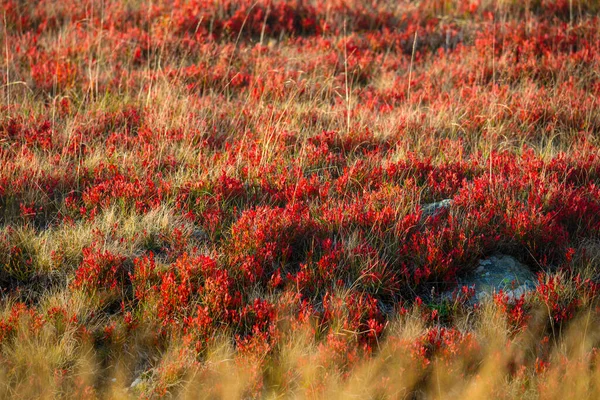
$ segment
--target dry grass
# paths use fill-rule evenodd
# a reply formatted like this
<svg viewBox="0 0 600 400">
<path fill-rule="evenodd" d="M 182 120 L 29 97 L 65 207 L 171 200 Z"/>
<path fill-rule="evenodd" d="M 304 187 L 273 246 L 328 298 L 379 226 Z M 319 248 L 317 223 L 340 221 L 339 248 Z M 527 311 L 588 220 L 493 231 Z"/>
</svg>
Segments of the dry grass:
<svg viewBox="0 0 600 400">
<path fill-rule="evenodd" d="M 597 216 L 600 136 L 598 2 L 592 0 L 376 1 L 155 1 L 25 2 L 8 0 L 1 5 L 0 158 L 0 398 L 194 398 L 553 399 L 600 398 L 598 282 L 600 251 Z M 444 301 L 430 294 L 473 268 L 474 261 L 498 251 L 508 251 L 542 272 L 539 290 L 516 304 L 497 297 L 475 307 L 464 301 Z M 84 265 L 92 271 L 111 255 L 122 260 L 114 284 L 78 285 Z M 463 199 L 440 219 L 420 220 L 421 205 L 446 198 Z M 254 314 L 239 316 L 261 299 L 275 310 L 265 328 Z M 371 317 L 351 308 L 365 296 L 375 300 Z M 246 276 L 242 270 L 273 244 L 256 269 Z M 245 226 L 239 222 L 257 208 L 267 210 Z M 322 260 L 329 270 L 301 275 L 308 264 L 317 271 Z M 85 252 L 91 248 L 100 254 L 86 265 Z M 209 257 L 217 267 L 202 265 L 195 256 Z M 235 228 L 247 243 L 231 243 Z M 138 265 L 152 264 L 147 276 Z M 400 164 L 397 177 L 387 170 Z M 295 238 L 302 227 L 309 237 Z M 465 204 L 479 195 L 481 204 Z M 574 205 L 559 201 L 572 195 Z"/>
</svg>

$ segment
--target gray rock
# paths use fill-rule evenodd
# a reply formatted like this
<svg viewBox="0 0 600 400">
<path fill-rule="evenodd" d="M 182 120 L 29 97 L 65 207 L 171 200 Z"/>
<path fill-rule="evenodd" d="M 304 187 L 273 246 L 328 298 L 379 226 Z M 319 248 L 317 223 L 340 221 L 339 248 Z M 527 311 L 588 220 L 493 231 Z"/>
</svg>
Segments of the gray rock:
<svg viewBox="0 0 600 400">
<path fill-rule="evenodd" d="M 137 378 L 131 383 L 130 388 L 134 388 L 136 387 L 144 381 L 140 378 L 142 377 L 139 377 Z"/>
<path fill-rule="evenodd" d="M 422 206 L 422 219 L 426 219 L 426 218 L 435 216 L 439 212 L 444 209 L 449 208 L 452 204 L 452 199 L 445 199 L 440 201 L 423 205 Z"/>
<path fill-rule="evenodd" d="M 208 239 L 208 235 L 201 229 L 199 228 L 195 228 L 192 232 L 191 237 L 199 241 L 203 241 L 207 239 Z"/>
<path fill-rule="evenodd" d="M 470 274 L 458 280 L 458 287 L 467 286 L 475 289 L 475 298 L 471 301 L 476 303 L 481 301 L 495 293 L 501 290 L 511 299 L 517 299 L 523 295 L 535 290 L 537 280 L 535 274 L 525 265 L 521 263 L 512 256 L 499 254 L 480 261 L 478 267 Z M 449 291 L 442 294 L 442 298 L 451 298 L 453 291 Z"/>
</svg>

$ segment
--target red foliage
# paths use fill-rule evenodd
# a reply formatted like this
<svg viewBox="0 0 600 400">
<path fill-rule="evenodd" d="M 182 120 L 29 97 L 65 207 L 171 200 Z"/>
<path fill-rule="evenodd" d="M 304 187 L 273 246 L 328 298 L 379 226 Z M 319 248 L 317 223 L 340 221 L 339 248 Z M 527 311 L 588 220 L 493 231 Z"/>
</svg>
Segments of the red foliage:
<svg viewBox="0 0 600 400">
<path fill-rule="evenodd" d="M 122 288 L 125 283 L 126 273 L 125 257 L 94 247 L 87 247 L 83 249 L 83 259 L 76 272 L 75 277 L 72 283 L 72 287 L 78 289 L 80 288 L 91 293 L 104 290 L 115 291 Z"/>
<path fill-rule="evenodd" d="M 68 0 L 55 4 L 7 0 L 0 3 L 6 47 L 0 110 L 0 226 L 0 281 L 2 292 L 22 298 L 21 287 L 45 282 L 45 261 L 14 227 L 31 229 L 38 245 L 64 228 L 96 228 L 117 214 L 124 221 L 94 233 L 92 242 L 74 256 L 62 248 L 51 250 L 51 267 L 68 275 L 71 289 L 110 300 L 101 311 L 107 322 L 93 334 L 108 342 L 148 321 L 157 328 L 157 342 L 181 334 L 192 351 L 203 353 L 210 341 L 226 331 L 246 355 L 275 349 L 283 316 L 297 326 L 317 321 L 314 331 L 324 353 L 349 366 L 362 355 L 375 351 L 394 310 L 405 315 L 412 304 L 420 310 L 428 332 L 406 347 L 427 366 L 436 355 L 449 356 L 476 345 L 469 334 L 447 325 L 443 308 L 432 305 L 440 291 L 451 288 L 485 256 L 498 252 L 514 255 L 541 273 L 535 294 L 514 300 L 501 291 L 492 300 L 516 332 L 526 328 L 534 305 L 547 309 L 553 324 L 566 324 L 598 295 L 598 281 L 580 278 L 574 262 L 592 263 L 578 248 L 600 236 L 600 165 L 598 95 L 600 91 L 597 1 L 576 1 L 577 14 L 568 1 L 507 2 L 500 13 L 494 2 L 425 0 L 404 3 L 352 0 L 199 0 L 144 2 L 103 1 L 101 11 L 85 2 Z M 21 318 L 55 324 L 78 323 L 58 308 L 41 317 L 34 309 L 18 303 L 0 323 L 0 341 L 9 340 Z M 168 222 L 156 235 L 149 226 L 127 234 L 128 224 L 149 224 L 163 211 Z M 452 300 L 465 308 L 474 291 L 464 287 Z M 451 205 L 427 216 L 428 203 L 451 199 Z"/>
</svg>

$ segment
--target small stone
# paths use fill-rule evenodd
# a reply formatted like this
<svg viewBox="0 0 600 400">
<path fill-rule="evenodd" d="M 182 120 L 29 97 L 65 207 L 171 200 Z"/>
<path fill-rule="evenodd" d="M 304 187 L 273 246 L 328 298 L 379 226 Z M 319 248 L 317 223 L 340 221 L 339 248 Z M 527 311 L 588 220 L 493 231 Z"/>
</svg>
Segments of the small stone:
<svg viewBox="0 0 600 400">
<path fill-rule="evenodd" d="M 192 233 L 192 237 L 197 240 L 199 241 L 203 241 L 207 239 L 208 237 L 205 232 L 201 229 L 199 228 L 195 228 Z"/>
<path fill-rule="evenodd" d="M 139 377 L 137 378 L 131 383 L 130 388 L 132 388 L 132 389 L 136 387 L 140 384 L 142 383 L 142 379 Z"/>
<path fill-rule="evenodd" d="M 426 218 L 434 216 L 442 210 L 448 208 L 452 205 L 452 199 L 445 199 L 440 201 L 423 205 L 422 206 L 422 219 L 426 219 Z"/>
</svg>

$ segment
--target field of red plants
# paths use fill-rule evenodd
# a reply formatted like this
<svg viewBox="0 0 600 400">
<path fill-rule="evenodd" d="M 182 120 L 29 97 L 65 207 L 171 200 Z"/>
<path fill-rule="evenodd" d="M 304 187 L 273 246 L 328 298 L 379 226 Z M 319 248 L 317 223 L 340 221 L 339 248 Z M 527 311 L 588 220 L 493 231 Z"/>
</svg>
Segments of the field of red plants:
<svg viewBox="0 0 600 400">
<path fill-rule="evenodd" d="M 157 0 L 1 1 L 0 87 L 0 397 L 5 398 L 403 398 L 593 398 L 600 395 L 600 3 L 594 0 Z M 479 261 L 495 254 L 511 255 L 537 276 L 536 288 L 515 298 L 501 291 L 482 302 L 473 302 L 474 289 L 457 283 L 476 269 Z M 444 199 L 450 205 L 430 214 L 428 206 Z"/>
</svg>

